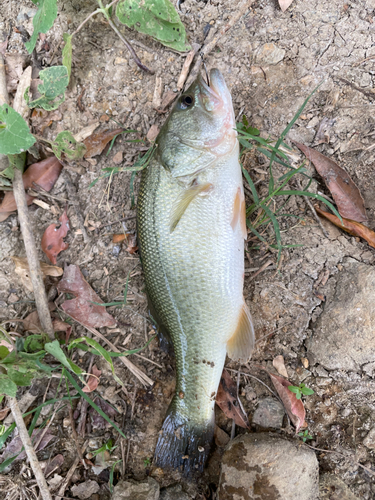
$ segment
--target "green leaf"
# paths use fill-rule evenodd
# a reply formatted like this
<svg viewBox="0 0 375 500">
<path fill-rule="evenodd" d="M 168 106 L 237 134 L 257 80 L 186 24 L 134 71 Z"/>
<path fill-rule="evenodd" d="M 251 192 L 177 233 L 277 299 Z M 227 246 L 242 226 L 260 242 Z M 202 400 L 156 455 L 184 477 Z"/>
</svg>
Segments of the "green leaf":
<svg viewBox="0 0 375 500">
<path fill-rule="evenodd" d="M 25 339 L 23 348 L 25 351 L 29 353 L 33 353 L 38 352 L 44 349 L 44 346 L 45 340 L 43 336 L 38 334 L 34 334 L 36 335 L 31 335 L 29 336 Z"/>
<path fill-rule="evenodd" d="M 7 374 L 11 381 L 13 381 L 16 385 L 21 387 L 24 386 L 29 386 L 34 378 L 40 377 L 40 373 L 36 368 L 35 363 L 33 363 L 28 370 L 24 370 L 22 366 L 14 365 L 7 367 Z"/>
<path fill-rule="evenodd" d="M 59 344 L 58 339 L 52 342 L 46 343 L 44 347 L 47 352 L 53 356 L 64 366 L 78 375 L 84 373 L 82 369 L 66 357 Z"/>
<path fill-rule="evenodd" d="M 38 90 L 42 97 L 28 103 L 29 107 L 32 108 L 38 107 L 47 110 L 52 110 L 57 109 L 60 104 L 66 99 L 64 94 L 69 82 L 68 70 L 67 70 L 66 66 L 53 66 L 40 71 L 39 77 L 43 83 L 38 86 Z"/>
<path fill-rule="evenodd" d="M 26 152 L 22 152 L 24 153 L 16 154 L 8 154 L 9 165 L 8 169 L 9 168 L 13 171 L 14 168 L 16 168 L 22 172 L 23 174 L 25 164 L 26 162 Z"/>
<path fill-rule="evenodd" d="M 0 108 L 0 154 L 9 155 L 22 153 L 32 146 L 37 141 L 30 132 L 27 124 L 20 114 L 15 111 L 8 104 L 3 104 Z"/>
<path fill-rule="evenodd" d="M 300 392 L 300 388 L 295 386 L 288 386 L 288 389 L 292 392 L 296 394 L 299 392 Z"/>
<path fill-rule="evenodd" d="M 77 383 L 73 377 L 69 372 L 65 371 L 66 376 L 74 387 L 77 390 L 81 397 L 85 399 L 102 417 L 123 437 L 126 438 L 124 434 L 118 427 L 92 400 L 86 393 L 84 393 Z"/>
<path fill-rule="evenodd" d="M 122 0 L 117 4 L 116 14 L 121 23 L 140 32 L 153 37 L 164 45 L 179 51 L 183 51 L 190 50 L 190 46 L 187 42 L 185 29 L 180 19 L 178 14 L 170 0 L 145 0 L 141 2 L 138 0 Z"/>
<path fill-rule="evenodd" d="M 45 33 L 52 27 L 55 20 L 57 16 L 57 0 L 41 0 L 37 1 L 33 0 L 34 3 L 38 5 L 38 9 L 33 21 L 34 30 L 32 35 L 29 41 L 25 43 L 25 46 L 29 53 L 30 53 L 34 50 L 39 33 Z"/>
<path fill-rule="evenodd" d="M 17 357 L 17 353 L 14 351 L 13 351 L 9 353 L 8 356 L 1 360 L 1 364 L 3 365 L 6 364 L 12 364 L 16 361 Z"/>
<path fill-rule="evenodd" d="M 1 473 L 9 466 L 14 462 L 20 453 L 22 452 L 23 448 L 22 448 L 21 452 L 16 455 L 8 458 L 1 463 L 0 466 L 0 473 Z"/>
<path fill-rule="evenodd" d="M 6 357 L 9 353 L 9 349 L 8 348 L 4 346 L 0 346 L 0 358 L 1 360 Z"/>
<path fill-rule="evenodd" d="M 301 389 L 302 394 L 306 395 L 310 395 L 314 394 L 314 391 L 312 389 L 305 387 Z"/>
<path fill-rule="evenodd" d="M 6 374 L 0 373 L 0 394 L 4 394 L 11 397 L 16 397 L 17 390 L 17 386 Z"/>
<path fill-rule="evenodd" d="M 76 344 L 81 342 L 85 342 L 90 346 L 100 353 L 100 355 L 109 363 L 114 378 L 118 384 L 123 385 L 123 383 L 117 376 L 115 372 L 113 363 L 110 355 L 98 342 L 93 339 L 85 337 L 81 337 L 81 338 L 76 339 L 71 342 L 70 343 L 68 347 L 69 351 Z"/>
<path fill-rule="evenodd" d="M 68 74 L 68 79 L 70 80 L 71 73 L 72 57 L 72 35 L 70 35 L 66 33 L 63 34 L 63 39 L 65 43 L 65 45 L 62 52 L 62 61 L 63 65 L 67 68 Z"/>
<path fill-rule="evenodd" d="M 86 147 L 84 143 L 77 142 L 73 136 L 70 131 L 63 131 L 57 135 L 55 140 L 52 144 L 52 148 L 55 155 L 58 159 L 61 159 L 61 155 L 64 153 L 69 160 L 77 160 L 83 158 L 86 151 Z"/>
</svg>

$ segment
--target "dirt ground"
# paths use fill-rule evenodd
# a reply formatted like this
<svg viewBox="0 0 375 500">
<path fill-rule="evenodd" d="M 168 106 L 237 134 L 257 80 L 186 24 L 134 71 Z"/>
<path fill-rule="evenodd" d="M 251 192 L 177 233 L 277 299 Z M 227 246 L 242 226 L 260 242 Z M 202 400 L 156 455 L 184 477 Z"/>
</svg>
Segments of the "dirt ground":
<svg viewBox="0 0 375 500">
<path fill-rule="evenodd" d="M 303 219 L 281 218 L 283 245 L 302 245 L 284 250 L 281 266 L 277 271 L 275 254 L 264 247 L 250 251 L 245 273 L 245 295 L 254 319 L 257 341 L 253 359 L 241 369 L 271 385 L 268 376 L 254 365 L 262 365 L 272 371 L 272 359 L 283 354 L 290 381 L 297 385 L 302 381 L 316 392 L 306 399 L 307 421 L 312 447 L 340 451 L 341 455 L 317 451 L 320 471 L 336 473 L 359 499 L 375 498 L 374 463 L 375 437 L 368 437 L 375 420 L 375 390 L 374 335 L 369 324 L 363 336 L 337 335 L 331 349 L 338 353 L 334 362 L 325 358 L 315 339 L 323 345 L 337 326 L 329 317 L 345 303 L 343 323 L 351 321 L 349 309 L 359 306 L 351 302 L 353 290 L 368 297 L 368 308 L 374 307 L 375 291 L 369 287 L 363 292 L 365 279 L 356 282 L 357 264 L 365 265 L 364 277 L 373 273 L 374 249 L 323 221 L 329 237 L 325 237 L 302 198 L 293 198 L 283 211 Z M 220 39 L 214 51 L 206 57 L 207 68 L 218 67 L 231 90 L 236 117 L 245 114 L 250 124 L 260 130 L 263 137 L 278 137 L 311 91 L 321 84 L 287 138 L 309 145 L 338 162 L 349 173 L 364 197 L 370 228 L 375 229 L 374 160 L 375 120 L 375 4 L 370 0 L 296 0 L 284 14 L 274 0 L 256 0 L 243 18 Z M 67 208 L 72 228 L 66 239 L 70 247 L 59 255 L 58 265 L 78 264 L 89 283 L 105 302 L 120 300 L 130 271 L 129 307 L 108 309 L 118 322 L 117 328 L 100 330 L 121 349 L 141 347 L 154 333 L 147 317 L 143 275 L 138 254 L 129 254 L 124 245 L 112 243 L 113 233 L 134 232 L 139 175 L 134 182 L 135 204 L 131 200 L 130 173 L 119 173 L 109 182 L 104 178 L 89 190 L 89 184 L 122 153 L 121 165 L 131 165 L 141 150 L 137 143 L 128 143 L 124 134 L 109 153 L 76 163 L 69 173 L 79 201 L 79 210 L 87 223 L 90 243 L 84 242 L 72 204 Z M 42 132 L 47 139 L 66 129 L 76 133 L 97 119 L 105 125 L 116 127 L 105 115 L 139 132 L 128 137 L 145 137 L 152 125 L 162 126 L 167 114 L 157 112 L 153 106 L 156 78 L 161 77 L 163 93 L 174 91 L 185 57 L 136 32 L 119 28 L 132 42 L 141 60 L 156 72 L 153 76 L 140 71 L 118 38 L 100 16 L 93 17 L 73 40 L 72 83 L 59 113 Z M 154 339 L 142 355 L 129 358 L 155 382 L 152 387 L 143 387 L 119 361 L 115 371 L 124 382 L 127 395 L 120 391 L 104 362 L 98 362 L 103 372 L 98 392 L 121 411 L 122 417 L 118 419 L 127 438 L 124 444 L 126 459 L 125 477 L 141 480 L 151 473 L 164 487 L 177 479 L 150 468 L 157 436 L 174 388 L 174 362 Z M 17 218 L 14 214 L 0 224 L 0 319 L 24 318 L 34 308 L 15 272 L 11 257 L 25 255 Z M 227 0 L 183 1 L 180 14 L 191 43 L 202 44 L 211 30 L 218 30 L 235 14 L 237 2 Z M 97 5 L 94 1 L 58 0 L 59 13 L 53 28 L 47 34 L 48 47 L 42 59 L 43 64 L 61 64 L 62 34 L 72 33 Z M 76 455 L 65 411 L 58 412 L 52 430 L 58 438 L 37 456 L 43 461 L 60 452 L 65 460 L 58 473 L 64 478 Z M 4 0 L 0 7 L 0 42 L 13 26 L 22 24 L 30 31 L 33 2 Z M 199 487 L 188 489 L 192 499 L 214 498 L 218 481 L 222 448 L 215 449 Z M 250 376 L 240 376 L 240 395 L 250 420 L 260 401 L 270 395 L 268 389 Z M 61 215 L 65 202 L 48 199 L 55 212 L 31 205 L 30 216 L 38 245 L 46 227 Z M 267 160 L 259 153 L 250 155 L 246 166 L 261 195 L 268 188 Z M 77 484 L 91 478 L 102 486 L 94 498 L 108 499 L 108 469 L 98 476 L 89 469 L 78 468 L 72 481 Z M 86 453 L 98 448 L 112 436 L 110 428 L 96 428 L 92 421 L 85 436 L 89 441 Z M 31 390 L 38 396 L 34 404 L 55 397 L 58 381 L 53 379 L 45 395 L 45 383 L 36 382 Z M 7 54 L 26 54 L 20 35 L 11 30 Z M 51 193 L 60 198 L 70 198 L 62 176 Z M 231 423 L 218 409 L 216 423 L 230 435 Z M 307 166 L 317 181 L 311 189 L 329 194 L 312 166 Z M 363 356 L 348 363 L 344 355 L 359 346 Z M 72 336 L 89 335 L 83 327 L 75 324 Z M 254 272 L 270 259 L 274 264 L 253 278 Z M 46 283 L 52 298 L 57 294 L 52 278 Z M 81 366 L 87 369 L 90 355 L 82 353 Z M 122 458 L 120 446 L 112 454 L 113 460 Z M 227 367 L 238 371 L 239 366 L 228 360 Z M 345 286 L 345 272 L 354 278 Z M 262 429 L 253 424 L 250 432 L 258 432 Z M 357 464 L 373 469 L 372 475 Z M 8 474 L 15 474 L 20 466 L 16 465 Z M 301 163 L 302 157 L 296 149 L 295 155 Z M 373 310 L 363 313 L 371 319 Z M 48 260 L 40 250 L 40 260 Z M 67 489 L 66 496 L 75 498 Z"/>
</svg>

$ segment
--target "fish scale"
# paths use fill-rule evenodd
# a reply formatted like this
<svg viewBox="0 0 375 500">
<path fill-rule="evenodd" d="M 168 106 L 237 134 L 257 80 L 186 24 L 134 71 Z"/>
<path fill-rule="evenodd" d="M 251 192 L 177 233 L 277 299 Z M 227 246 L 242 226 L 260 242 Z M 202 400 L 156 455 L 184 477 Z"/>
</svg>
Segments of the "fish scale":
<svg viewBox="0 0 375 500">
<path fill-rule="evenodd" d="M 179 467 L 187 474 L 196 469 L 201 469 L 208 455 L 213 434 L 215 397 L 226 357 L 227 344 L 238 328 L 244 307 L 243 292 L 244 258 L 244 231 L 239 222 L 232 225 L 236 218 L 236 196 L 243 197 L 242 176 L 238 158 L 238 143 L 230 130 L 228 137 L 233 143 L 227 154 L 217 156 L 213 163 L 211 149 L 207 168 L 201 168 L 203 158 L 193 151 L 194 160 L 184 166 L 185 150 L 181 158 L 183 173 L 194 166 L 195 158 L 199 157 L 199 170 L 188 175 L 177 176 L 175 168 L 168 168 L 165 163 L 179 153 L 175 134 L 172 139 L 173 153 L 164 154 L 169 142 L 160 139 L 155 155 L 143 173 L 138 199 L 137 227 L 139 243 L 148 296 L 159 321 L 173 340 L 176 362 L 176 392 L 168 411 L 155 452 L 157 464 L 163 467 Z M 202 192 L 196 195 L 183 211 L 175 228 L 171 227 L 171 214 L 189 190 L 203 185 Z M 199 81 L 193 85 L 194 107 L 198 115 L 212 92 Z M 211 118 L 210 127 L 222 129 L 222 122 L 227 115 L 222 110 L 223 119 L 217 121 L 203 109 L 202 119 Z M 165 125 L 160 134 L 169 133 L 174 119 Z M 253 337 L 252 327 L 247 325 L 250 344 Z M 190 122 L 198 129 L 197 120 Z"/>
</svg>

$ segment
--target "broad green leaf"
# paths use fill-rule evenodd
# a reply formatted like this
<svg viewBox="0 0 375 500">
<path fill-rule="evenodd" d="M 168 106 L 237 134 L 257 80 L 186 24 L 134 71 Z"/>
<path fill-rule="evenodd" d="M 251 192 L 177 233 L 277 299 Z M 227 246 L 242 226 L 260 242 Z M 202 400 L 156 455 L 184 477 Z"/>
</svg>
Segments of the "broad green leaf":
<svg viewBox="0 0 375 500">
<path fill-rule="evenodd" d="M 17 390 L 17 386 L 6 374 L 0 373 L 0 394 L 4 394 L 9 396 L 12 397 L 16 397 Z"/>
<path fill-rule="evenodd" d="M 44 347 L 47 352 L 53 356 L 64 366 L 78 375 L 82 374 L 83 370 L 70 360 L 66 357 L 59 344 L 58 339 L 52 342 L 46 343 Z"/>
<path fill-rule="evenodd" d="M 16 154 L 9 154 L 8 157 L 9 162 L 9 166 L 8 168 L 12 169 L 16 168 L 22 172 L 23 174 L 25 164 L 26 162 L 26 152 L 22 152 L 24 153 Z"/>
<path fill-rule="evenodd" d="M 41 95 L 38 99 L 27 103 L 31 109 L 37 107 L 47 110 L 47 111 L 57 109 L 60 104 L 65 100 L 65 91 L 69 83 L 68 69 L 64 66 L 52 66 L 40 72 L 39 77 L 43 83 L 38 86 L 38 90 Z"/>
<path fill-rule="evenodd" d="M 1 360 L 5 358 L 9 353 L 9 349 L 5 346 L 1 345 L 0 348 L 0 358 Z"/>
<path fill-rule="evenodd" d="M 30 132 L 29 128 L 23 117 L 7 104 L 3 104 L 0 108 L 0 154 L 9 155 L 19 154 L 24 152 L 34 144 L 36 140 Z"/>
<path fill-rule="evenodd" d="M 15 351 L 11 351 L 5 358 L 1 360 L 1 364 L 3 365 L 6 364 L 12 364 L 16 362 L 17 357 L 17 353 Z"/>
<path fill-rule="evenodd" d="M 70 131 L 63 131 L 57 135 L 55 140 L 52 144 L 52 148 L 55 155 L 60 160 L 63 153 L 71 160 L 75 160 L 83 158 L 86 151 L 86 147 L 84 143 L 77 142 L 73 136 Z"/>
<path fill-rule="evenodd" d="M 29 370 L 24 369 L 21 365 L 11 365 L 7 367 L 7 374 L 10 379 L 18 386 L 29 386 L 33 379 L 41 376 L 34 363 L 30 363 Z"/>
<path fill-rule="evenodd" d="M 36 335 L 31 335 L 29 336 L 25 339 L 23 349 L 28 353 L 32 353 L 39 352 L 44 349 L 44 339 L 42 335 L 34 334 Z"/>
<path fill-rule="evenodd" d="M 185 29 L 172 3 L 168 0 L 145 0 L 141 2 L 138 0 L 121 0 L 118 5 L 116 10 L 116 14 L 121 23 L 140 32 L 151 36 L 165 45 L 179 51 L 185 51 L 191 48 L 187 42 Z"/>
<path fill-rule="evenodd" d="M 70 79 L 71 74 L 72 56 L 72 35 L 70 35 L 66 33 L 63 34 L 63 39 L 65 43 L 65 45 L 62 52 L 62 61 L 63 65 L 67 68 L 69 81 Z"/>
<path fill-rule="evenodd" d="M 55 20 L 57 16 L 57 0 L 37 0 L 39 1 L 32 0 L 38 7 L 37 13 L 34 17 L 33 22 L 34 30 L 32 35 L 29 41 L 25 43 L 25 46 L 29 53 L 30 53 L 34 50 L 39 33 L 45 33 L 52 27 Z"/>
</svg>

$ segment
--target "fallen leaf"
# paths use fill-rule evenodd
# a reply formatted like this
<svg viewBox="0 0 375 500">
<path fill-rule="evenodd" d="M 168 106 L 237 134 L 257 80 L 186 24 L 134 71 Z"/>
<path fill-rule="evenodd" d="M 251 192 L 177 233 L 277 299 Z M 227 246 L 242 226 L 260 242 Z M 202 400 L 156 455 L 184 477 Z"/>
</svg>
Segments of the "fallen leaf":
<svg viewBox="0 0 375 500">
<path fill-rule="evenodd" d="M 109 142 L 117 135 L 123 132 L 124 128 L 119 128 L 113 130 L 107 129 L 96 132 L 91 135 L 82 141 L 87 148 L 85 153 L 84 158 L 90 158 L 97 155 L 101 154 L 104 149 Z"/>
<path fill-rule="evenodd" d="M 64 461 L 64 456 L 61 454 L 57 454 L 52 460 L 48 460 L 48 461 L 44 463 L 44 468 L 41 461 L 40 464 L 42 467 L 44 474 L 45 477 L 47 477 L 53 472 L 63 465 Z"/>
<path fill-rule="evenodd" d="M 234 420 L 236 425 L 245 428 L 249 428 L 247 415 L 242 410 L 237 397 L 237 385 L 230 376 L 228 372 L 224 369 L 221 378 L 216 397 L 216 403 L 221 409 L 227 417 Z"/>
<path fill-rule="evenodd" d="M 215 444 L 220 447 L 225 447 L 228 443 L 230 441 L 230 437 L 226 432 L 216 425 L 215 426 L 214 434 Z"/>
<path fill-rule="evenodd" d="M 58 224 L 52 224 L 48 226 L 43 235 L 41 242 L 41 247 L 43 251 L 47 256 L 52 263 L 56 264 L 57 260 L 57 256 L 61 251 L 65 250 L 70 246 L 62 240 L 67 234 L 70 228 L 69 224 L 69 220 L 67 214 L 67 206 L 59 219 L 61 224 L 59 228 L 57 228 Z"/>
<path fill-rule="evenodd" d="M 45 128 L 50 127 L 54 121 L 59 121 L 62 119 L 62 115 L 60 111 L 56 110 L 51 111 L 47 111 L 41 108 L 34 108 L 31 115 L 31 122 L 36 134 L 43 135 Z"/>
<path fill-rule="evenodd" d="M 27 62 L 30 60 L 30 56 L 16 53 L 12 54 L 8 53 L 4 56 L 6 65 L 5 67 L 7 76 L 7 87 L 8 93 L 12 93 L 17 90 L 17 86 L 20 78 L 23 72 L 23 68 L 26 67 Z"/>
<path fill-rule="evenodd" d="M 285 12 L 291 4 L 292 4 L 293 0 L 278 0 L 279 4 L 280 7 L 283 12 Z"/>
<path fill-rule="evenodd" d="M 164 95 L 162 100 L 160 108 L 157 111 L 160 113 L 165 113 L 170 104 L 172 103 L 179 94 L 174 92 L 170 90 L 168 90 Z"/>
<path fill-rule="evenodd" d="M 15 265 L 15 271 L 20 277 L 24 287 L 29 291 L 33 292 L 33 289 L 31 281 L 30 276 L 29 266 L 26 258 L 21 258 L 13 256 L 12 255 L 12 259 Z M 56 277 L 63 275 L 63 269 L 59 267 L 50 265 L 40 261 L 41 270 L 44 278 L 47 276 Z"/>
<path fill-rule="evenodd" d="M 93 430 L 101 430 L 106 429 L 110 424 L 93 408 L 91 406 L 88 412 Z M 117 410 L 114 409 L 111 405 L 101 398 L 97 397 L 94 402 L 109 418 L 114 419 L 118 414 Z"/>
<path fill-rule="evenodd" d="M 62 169 L 62 166 L 56 157 L 52 156 L 42 161 L 29 166 L 22 176 L 25 190 L 31 188 L 34 182 L 35 183 L 40 186 L 46 191 L 50 191 L 58 178 Z M 0 205 L 0 221 L 4 220 L 17 209 L 17 206 L 14 197 L 13 192 L 7 192 L 4 197 L 2 202 Z M 26 194 L 27 205 L 30 205 L 36 197 Z"/>
<path fill-rule="evenodd" d="M 98 492 L 100 488 L 98 483 L 92 480 L 88 480 L 84 482 L 77 485 L 72 486 L 71 489 L 73 495 L 81 500 L 85 500 L 91 498 L 92 495 Z"/>
<path fill-rule="evenodd" d="M 119 234 L 114 234 L 112 240 L 113 243 L 119 243 L 123 241 L 125 241 L 127 245 L 126 251 L 132 254 L 136 253 L 138 249 L 136 235 L 129 233 L 123 233 Z"/>
<path fill-rule="evenodd" d="M 152 125 L 147 134 L 147 140 L 151 142 L 154 142 L 160 131 L 157 125 L 153 124 L 155 125 Z"/>
<path fill-rule="evenodd" d="M 98 387 L 100 380 L 100 376 L 102 372 L 95 366 L 97 365 L 93 365 L 90 376 L 86 383 L 86 385 L 82 390 L 87 393 L 94 391 Z"/>
<path fill-rule="evenodd" d="M 273 366 L 275 367 L 279 374 L 286 378 L 288 378 L 288 376 L 285 365 L 283 356 L 281 355 L 277 356 L 276 356 L 273 361 Z"/>
<path fill-rule="evenodd" d="M 88 326 L 95 328 L 99 328 L 105 326 L 111 326 L 116 324 L 115 318 L 107 313 L 105 307 L 93 303 L 104 303 L 94 291 L 84 278 L 78 266 L 74 265 L 67 265 L 64 270 L 64 274 L 62 279 L 58 285 L 58 291 L 66 293 L 73 294 L 75 298 L 64 302 L 61 307 L 65 312 L 78 321 Z"/>
<path fill-rule="evenodd" d="M 341 216 L 354 221 L 361 222 L 367 220 L 364 202 L 359 190 L 345 170 L 338 165 L 334 161 L 311 148 L 297 142 L 293 141 L 296 145 L 314 165 L 317 171 L 323 178 L 337 205 L 337 209 Z"/>
<path fill-rule="evenodd" d="M 358 222 L 342 217 L 343 224 L 338 217 L 333 214 L 323 211 L 319 207 L 315 205 L 314 207 L 317 213 L 322 216 L 326 218 L 338 227 L 352 235 L 365 239 L 371 247 L 375 248 L 375 232 L 370 229 L 362 224 Z"/>
<path fill-rule="evenodd" d="M 26 458 L 26 452 L 20 450 L 24 447 L 18 434 L 17 436 L 13 438 L 6 448 L 1 456 L 2 460 L 3 461 L 10 457 L 14 456 L 18 454 L 16 461 L 23 460 Z M 47 431 L 44 435 L 40 443 L 35 449 L 35 451 L 39 451 L 44 449 L 48 445 L 50 441 L 56 437 L 56 436 Z M 32 440 L 33 444 L 37 442 L 44 431 L 44 429 L 34 429 L 32 436 Z"/>
<path fill-rule="evenodd" d="M 74 137 L 77 142 L 82 142 L 87 138 L 91 136 L 96 128 L 98 127 L 100 123 L 99 121 L 96 121 L 80 130 L 77 134 L 74 134 Z"/>
<path fill-rule="evenodd" d="M 31 312 L 27 317 L 22 320 L 25 331 L 33 333 L 41 333 L 41 325 L 39 317 L 37 310 Z M 55 333 L 60 331 L 69 333 L 70 336 L 72 326 L 58 318 L 53 320 L 53 326 Z M 48 305 L 50 311 L 53 311 L 57 308 L 53 302 L 49 302 Z"/>
<path fill-rule="evenodd" d="M 302 426 L 304 422 L 305 418 L 305 409 L 303 404 L 301 400 L 297 398 L 295 393 L 291 392 L 288 388 L 288 386 L 293 385 L 286 379 L 268 372 L 269 375 L 277 392 L 279 395 L 290 418 L 292 422 L 296 428 L 296 434 Z"/>
</svg>

